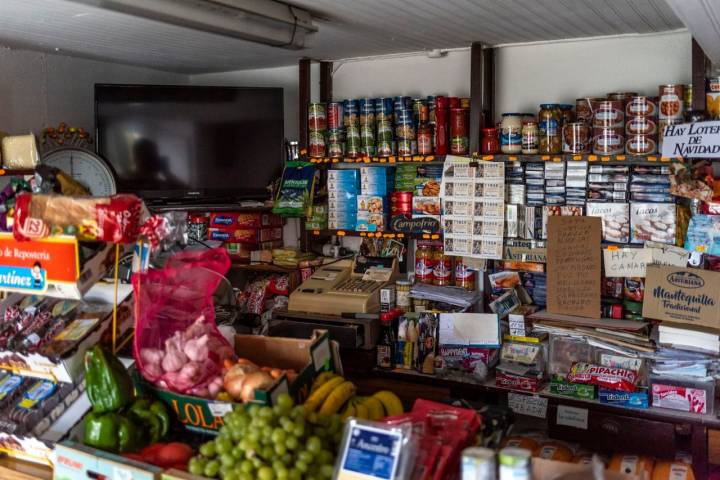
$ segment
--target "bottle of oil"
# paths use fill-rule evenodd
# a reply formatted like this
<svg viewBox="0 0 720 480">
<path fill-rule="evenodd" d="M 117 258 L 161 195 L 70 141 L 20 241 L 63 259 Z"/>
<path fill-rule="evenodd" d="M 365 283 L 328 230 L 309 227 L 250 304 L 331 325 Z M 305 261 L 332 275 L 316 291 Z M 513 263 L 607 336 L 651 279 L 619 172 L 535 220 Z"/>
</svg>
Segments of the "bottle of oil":
<svg viewBox="0 0 720 480">
<path fill-rule="evenodd" d="M 380 314 L 380 320 L 381 324 L 380 331 L 380 337 L 377 346 L 377 367 L 383 369 L 390 369 L 394 368 L 395 356 L 395 336 L 393 330 L 392 322 L 394 315 L 390 312 Z"/>
</svg>

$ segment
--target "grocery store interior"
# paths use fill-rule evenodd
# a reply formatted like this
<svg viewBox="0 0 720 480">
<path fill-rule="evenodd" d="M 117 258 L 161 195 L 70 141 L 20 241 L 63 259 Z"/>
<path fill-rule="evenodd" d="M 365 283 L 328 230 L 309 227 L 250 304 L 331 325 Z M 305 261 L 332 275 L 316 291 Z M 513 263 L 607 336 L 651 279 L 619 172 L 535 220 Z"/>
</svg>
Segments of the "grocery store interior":
<svg viewBox="0 0 720 480">
<path fill-rule="evenodd" d="M 720 0 L 1 0 L 0 5 L 0 480 L 684 480 L 720 478 Z"/>
</svg>

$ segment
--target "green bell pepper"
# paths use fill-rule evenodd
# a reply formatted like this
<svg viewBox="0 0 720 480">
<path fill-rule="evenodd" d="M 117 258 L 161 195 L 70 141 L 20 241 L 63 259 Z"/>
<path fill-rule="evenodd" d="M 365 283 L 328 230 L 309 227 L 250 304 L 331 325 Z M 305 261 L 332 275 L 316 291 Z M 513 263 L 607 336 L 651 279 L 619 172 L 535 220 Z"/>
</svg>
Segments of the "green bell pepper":
<svg viewBox="0 0 720 480">
<path fill-rule="evenodd" d="M 129 409 L 129 414 L 135 417 L 136 423 L 144 428 L 147 434 L 146 437 L 150 444 L 155 443 L 163 438 L 168 434 L 170 423 L 170 418 L 166 407 L 164 403 L 158 400 L 154 400 L 144 397 L 136 400 Z"/>
<path fill-rule="evenodd" d="M 86 391 L 93 407 L 93 412 L 102 413 L 116 411 L 132 402 L 134 395 L 133 384 L 130 376 L 124 366 L 115 356 L 102 346 L 96 345 L 87 351 L 84 358 L 85 369 Z"/>
<path fill-rule="evenodd" d="M 85 419 L 85 426 L 84 443 L 89 446 L 111 452 L 117 453 L 134 452 L 139 450 L 144 447 L 142 440 L 142 429 L 131 419 L 115 412 L 102 413 L 90 412 Z"/>
</svg>

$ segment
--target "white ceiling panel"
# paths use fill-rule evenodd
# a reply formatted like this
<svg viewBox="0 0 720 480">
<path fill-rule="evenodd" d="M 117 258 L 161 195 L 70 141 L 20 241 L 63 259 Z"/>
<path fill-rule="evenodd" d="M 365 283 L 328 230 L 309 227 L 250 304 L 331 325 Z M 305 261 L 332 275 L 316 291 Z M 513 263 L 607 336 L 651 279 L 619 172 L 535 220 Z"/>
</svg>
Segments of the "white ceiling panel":
<svg viewBox="0 0 720 480">
<path fill-rule="evenodd" d="M 720 1 L 716 0 L 667 0 L 678 17 L 682 19 L 692 31 L 694 37 L 707 55 L 714 64 L 720 64 Z"/>
<path fill-rule="evenodd" d="M 666 2 L 671 0 L 292 0 L 293 4 L 312 12 L 320 32 L 308 37 L 306 49 L 295 51 L 271 47 L 122 14 L 65 0 L 0 0 L 0 45 L 44 50 L 142 66 L 183 73 L 199 73 L 280 66 L 295 64 L 299 58 L 334 59 L 368 56 L 467 46 L 474 41 L 496 44 L 554 40 L 606 35 L 659 32 L 683 28 L 683 24 Z"/>
</svg>

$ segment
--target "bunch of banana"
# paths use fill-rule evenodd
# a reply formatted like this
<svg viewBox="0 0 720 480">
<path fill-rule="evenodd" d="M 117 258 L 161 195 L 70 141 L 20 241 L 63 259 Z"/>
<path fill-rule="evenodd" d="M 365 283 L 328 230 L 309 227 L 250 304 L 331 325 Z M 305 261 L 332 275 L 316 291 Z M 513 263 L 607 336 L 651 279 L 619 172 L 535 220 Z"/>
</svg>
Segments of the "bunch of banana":
<svg viewBox="0 0 720 480">
<path fill-rule="evenodd" d="M 355 396 L 356 386 L 342 377 L 332 372 L 323 372 L 316 379 L 313 384 L 310 395 L 304 404 L 306 409 L 324 414 L 331 414 L 340 412 L 343 419 L 351 417 L 374 420 L 380 420 L 388 416 L 403 414 L 403 407 L 399 398 L 392 391 L 380 391 L 368 397 Z"/>
</svg>

